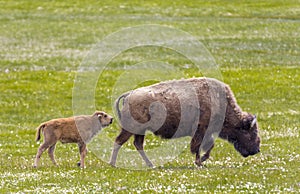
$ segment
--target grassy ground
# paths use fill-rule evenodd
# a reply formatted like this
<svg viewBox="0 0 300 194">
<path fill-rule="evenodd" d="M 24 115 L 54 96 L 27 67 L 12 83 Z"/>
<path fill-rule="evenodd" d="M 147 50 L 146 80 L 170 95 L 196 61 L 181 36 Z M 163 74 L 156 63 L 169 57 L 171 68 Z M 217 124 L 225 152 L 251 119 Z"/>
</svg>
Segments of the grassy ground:
<svg viewBox="0 0 300 194">
<path fill-rule="evenodd" d="M 17 192 L 77 192 L 123 192 L 142 193 L 151 192 L 250 193 L 300 193 L 299 117 L 300 111 L 300 1 L 211 1 L 207 2 L 181 1 L 153 1 L 149 2 L 129 1 L 65 1 L 0 1 L 0 171 L 0 193 Z M 258 115 L 262 138 L 261 153 L 248 158 L 243 158 L 226 141 L 218 140 L 210 158 L 204 168 L 196 168 L 193 163 L 194 158 L 187 148 L 174 160 L 158 168 L 147 170 L 133 170 L 113 168 L 90 152 L 86 158 L 87 168 L 83 170 L 76 167 L 76 162 L 79 158 L 76 145 L 58 144 L 56 154 L 60 167 L 53 167 L 46 153 L 42 156 L 40 169 L 33 169 L 32 164 L 39 144 L 34 142 L 35 128 L 42 122 L 52 118 L 73 116 L 72 101 L 72 94 L 77 68 L 94 45 L 108 35 L 123 28 L 143 24 L 159 24 L 176 28 L 186 31 L 203 43 L 219 65 L 224 81 L 230 85 L 235 94 L 240 106 L 245 110 Z M 111 99 L 113 88 L 124 67 L 143 61 L 158 59 L 178 67 L 185 77 L 199 76 L 196 70 L 182 65 L 191 63 L 183 57 L 168 50 L 147 47 L 129 50 L 114 58 L 100 77 L 95 91 L 96 97 L 96 108 L 104 110 L 112 114 Z M 118 134 L 118 127 L 116 123 L 106 129 L 112 138 Z M 150 135 L 146 141 L 146 145 L 160 144 L 160 140 Z M 134 150 L 131 141 L 126 146 Z"/>
</svg>

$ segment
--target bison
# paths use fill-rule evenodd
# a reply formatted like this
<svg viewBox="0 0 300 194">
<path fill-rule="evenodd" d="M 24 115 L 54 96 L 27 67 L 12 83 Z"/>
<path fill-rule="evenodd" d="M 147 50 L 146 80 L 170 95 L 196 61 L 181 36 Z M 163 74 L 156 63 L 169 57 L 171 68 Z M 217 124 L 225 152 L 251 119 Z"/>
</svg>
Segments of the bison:
<svg viewBox="0 0 300 194">
<path fill-rule="evenodd" d="M 191 136 L 190 149 L 192 153 L 196 155 L 195 164 L 201 166 L 203 162 L 209 158 L 212 149 L 214 145 L 214 138 L 219 137 L 228 141 L 233 144 L 235 149 L 244 157 L 258 153 L 260 150 L 260 138 L 258 135 L 258 126 L 256 116 L 246 112 L 243 112 L 237 103 L 233 93 L 228 85 L 215 79 L 209 78 L 194 78 L 190 79 L 185 79 L 168 81 L 159 83 L 127 92 L 121 95 L 116 101 L 115 108 L 119 118 L 121 126 L 121 133 L 116 137 L 110 161 L 111 165 L 115 166 L 119 148 L 134 134 L 134 145 L 149 168 L 154 166 L 144 152 L 143 144 L 146 130 L 150 130 L 156 135 L 167 139 L 187 136 Z M 122 108 L 120 111 L 120 103 L 123 98 Z"/>
<path fill-rule="evenodd" d="M 36 168 L 39 162 L 41 156 L 44 151 L 48 149 L 48 154 L 54 164 L 57 165 L 56 161 L 54 157 L 54 152 L 56 145 L 57 141 L 61 141 L 63 143 L 77 143 L 78 145 L 80 156 L 80 161 L 77 166 L 84 168 L 84 160 L 87 153 L 86 143 L 90 142 L 95 135 L 100 132 L 102 128 L 106 127 L 113 122 L 113 117 L 102 111 L 97 111 L 92 115 L 81 115 L 73 117 L 53 119 L 49 121 L 43 123 L 37 128 L 36 137 L 36 141 L 39 141 L 41 138 L 41 132 L 43 132 L 44 138 L 44 142 L 40 146 L 36 155 L 34 163 L 34 167 Z"/>
</svg>

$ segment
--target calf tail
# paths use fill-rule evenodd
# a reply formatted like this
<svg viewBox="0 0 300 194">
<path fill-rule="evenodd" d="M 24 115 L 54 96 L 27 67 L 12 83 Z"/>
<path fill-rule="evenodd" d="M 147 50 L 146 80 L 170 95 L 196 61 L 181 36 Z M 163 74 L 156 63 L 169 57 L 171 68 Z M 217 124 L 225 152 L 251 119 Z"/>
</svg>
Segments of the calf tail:
<svg viewBox="0 0 300 194">
<path fill-rule="evenodd" d="M 116 108 L 118 118 L 121 119 L 121 114 L 119 104 L 121 100 L 122 99 L 123 99 L 129 95 L 131 91 L 126 93 L 125 93 L 120 96 L 115 102 L 115 110 Z"/>
<path fill-rule="evenodd" d="M 46 126 L 46 123 L 42 123 L 37 129 L 36 134 L 36 139 L 34 140 L 39 141 L 41 137 L 40 133 L 42 129 Z"/>
</svg>

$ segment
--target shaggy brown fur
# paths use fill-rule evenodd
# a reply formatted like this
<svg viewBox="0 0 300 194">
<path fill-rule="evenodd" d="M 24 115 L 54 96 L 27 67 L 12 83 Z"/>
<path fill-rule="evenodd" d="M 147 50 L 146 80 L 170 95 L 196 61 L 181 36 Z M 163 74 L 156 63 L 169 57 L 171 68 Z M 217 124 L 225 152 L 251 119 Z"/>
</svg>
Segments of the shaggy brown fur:
<svg viewBox="0 0 300 194">
<path fill-rule="evenodd" d="M 84 167 L 84 159 L 86 155 L 87 151 L 86 145 L 102 128 L 107 126 L 111 124 L 113 120 L 111 116 L 106 113 L 102 111 L 97 111 L 92 115 L 84 115 L 67 118 L 63 118 L 55 119 L 42 123 L 37 129 L 36 136 L 36 141 L 39 141 L 41 137 L 41 130 L 44 136 L 44 141 L 39 148 L 34 163 L 34 167 L 37 167 L 41 156 L 43 152 L 47 149 L 49 156 L 54 164 L 57 165 L 54 156 L 54 152 L 57 141 L 61 141 L 63 143 L 77 143 L 79 148 L 80 157 L 80 161 L 77 166 Z"/>
<path fill-rule="evenodd" d="M 116 107 L 122 128 L 121 132 L 115 141 L 114 147 L 110 163 L 115 165 L 119 148 L 134 134 L 134 144 L 137 149 L 148 166 L 152 166 L 152 164 L 144 152 L 143 147 L 144 136 L 146 130 L 151 130 L 154 134 L 164 138 L 176 138 L 186 136 L 192 136 L 190 148 L 192 153 L 196 155 L 195 163 L 200 166 L 208 157 L 214 145 L 214 136 L 217 135 L 221 138 L 228 140 L 244 157 L 255 154 L 259 152 L 260 140 L 258 133 L 258 127 L 256 121 L 256 117 L 248 113 L 242 111 L 236 102 L 235 98 L 229 86 L 215 79 L 203 78 L 194 78 L 192 79 L 168 81 L 137 89 L 124 94 L 117 99 L 116 103 Z M 119 111 L 119 103 L 123 98 L 123 108 Z M 200 158 L 200 151 L 204 151 L 204 155 Z"/>
</svg>

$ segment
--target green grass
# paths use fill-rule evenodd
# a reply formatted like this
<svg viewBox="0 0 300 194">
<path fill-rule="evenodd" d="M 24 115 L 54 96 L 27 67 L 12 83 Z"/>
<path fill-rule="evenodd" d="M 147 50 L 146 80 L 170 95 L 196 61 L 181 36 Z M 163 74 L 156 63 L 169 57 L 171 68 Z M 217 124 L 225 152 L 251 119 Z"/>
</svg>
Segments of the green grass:
<svg viewBox="0 0 300 194">
<path fill-rule="evenodd" d="M 300 1 L 211 1 L 207 2 L 187 1 L 118 1 L 24 1 L 0 1 L 0 175 L 0 193 L 26 193 L 49 192 L 53 193 L 114 192 L 128 193 L 169 192 L 217 193 L 300 193 L 299 117 L 300 113 Z M 42 155 L 41 163 L 38 169 L 31 168 L 39 143 L 34 142 L 35 128 L 42 122 L 53 118 L 73 116 L 72 104 L 74 81 L 78 75 L 77 70 L 84 58 L 95 45 L 106 36 L 121 29 L 142 24 L 159 24 L 186 31 L 203 43 L 215 59 L 220 68 L 224 82 L 228 83 L 234 92 L 239 104 L 244 110 L 258 115 L 262 142 L 260 154 L 246 158 L 241 157 L 229 143 L 218 139 L 208 161 L 203 168 L 198 168 L 193 165 L 194 156 L 189 153 L 188 147 L 174 160 L 154 169 L 142 170 L 133 170 L 111 167 L 90 151 L 86 159 L 87 169 L 77 169 L 76 162 L 79 158 L 76 144 L 57 144 L 56 156 L 59 167 L 53 166 L 46 153 Z M 124 71 L 124 67 L 128 67 L 140 62 L 154 60 L 162 61 L 177 68 L 186 78 L 201 75 L 186 58 L 168 49 L 149 47 L 128 49 L 111 60 L 106 69 L 102 72 L 95 89 L 95 107 L 113 114 L 111 100 L 115 83 Z M 150 134 L 146 139 L 146 149 L 161 145 L 161 140 Z M 118 126 L 116 122 L 104 130 L 112 140 L 118 133 Z M 134 149 L 131 141 L 123 148 Z"/>
</svg>

